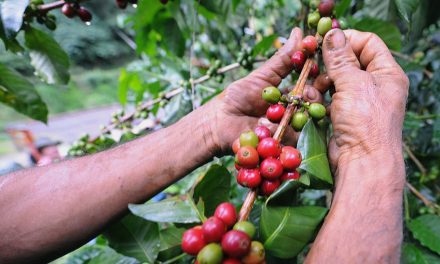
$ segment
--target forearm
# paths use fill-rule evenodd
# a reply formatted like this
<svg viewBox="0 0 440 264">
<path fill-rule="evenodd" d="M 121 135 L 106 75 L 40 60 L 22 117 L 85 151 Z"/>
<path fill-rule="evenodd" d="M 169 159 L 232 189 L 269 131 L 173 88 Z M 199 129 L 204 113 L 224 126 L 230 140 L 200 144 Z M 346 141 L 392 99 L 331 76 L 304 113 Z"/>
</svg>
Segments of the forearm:
<svg viewBox="0 0 440 264">
<path fill-rule="evenodd" d="M 60 253 L 84 243 L 100 232 L 104 226 L 125 212 L 128 203 L 139 203 L 146 200 L 199 165 L 212 158 L 212 145 L 208 123 L 211 117 L 207 111 L 198 110 L 183 119 L 173 126 L 105 152 L 48 166 L 23 171 L 0 178 L 0 235 L 0 259 L 14 263 L 26 261 L 27 263 Z"/>
<path fill-rule="evenodd" d="M 307 263 L 399 263 L 400 246 L 402 238 L 402 198 L 405 179 L 404 166 L 401 149 L 395 148 L 368 154 L 362 158 L 350 161 L 339 160 L 335 190 L 335 194 L 330 211 L 307 258 Z"/>
</svg>

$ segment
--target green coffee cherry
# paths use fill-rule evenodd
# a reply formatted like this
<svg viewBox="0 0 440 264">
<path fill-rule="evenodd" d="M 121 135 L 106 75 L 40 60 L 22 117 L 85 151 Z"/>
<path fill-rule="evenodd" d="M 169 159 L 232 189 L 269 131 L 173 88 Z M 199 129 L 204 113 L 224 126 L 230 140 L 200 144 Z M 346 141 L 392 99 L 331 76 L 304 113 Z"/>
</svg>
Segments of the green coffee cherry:
<svg viewBox="0 0 440 264">
<path fill-rule="evenodd" d="M 197 260 L 199 264 L 220 264 L 222 260 L 223 256 L 222 249 L 220 245 L 216 243 L 211 243 L 207 245 L 198 253 L 197 258 Z"/>
<path fill-rule="evenodd" d="M 275 87 L 271 86 L 273 87 L 267 87 L 263 90 L 262 94 L 262 98 L 267 102 L 271 104 L 275 104 L 279 102 L 281 96 L 281 92 Z"/>
<path fill-rule="evenodd" d="M 259 142 L 258 136 L 252 131 L 248 131 L 243 133 L 240 135 L 240 145 L 241 147 L 246 146 L 251 146 L 255 148 L 256 148 Z"/>
<path fill-rule="evenodd" d="M 291 121 L 291 125 L 294 130 L 298 132 L 301 131 L 305 124 L 307 123 L 308 119 L 307 115 L 305 113 L 301 112 L 296 112 L 293 116 Z"/>
<path fill-rule="evenodd" d="M 340 25 L 340 29 L 344 30 L 349 28 L 348 21 L 344 18 L 338 18 L 338 21 Z"/>
<path fill-rule="evenodd" d="M 309 5 L 310 8 L 313 9 L 317 9 L 321 1 L 319 0 L 310 0 Z"/>
<path fill-rule="evenodd" d="M 325 36 L 326 33 L 332 29 L 332 21 L 330 17 L 324 17 L 320 19 L 318 23 L 317 28 L 318 33 L 322 36 Z"/>
<path fill-rule="evenodd" d="M 233 228 L 235 230 L 241 231 L 245 233 L 252 239 L 254 236 L 256 232 L 256 228 L 255 227 L 251 222 L 247 221 L 240 221 L 235 224 Z"/>
<path fill-rule="evenodd" d="M 320 120 L 321 119 L 326 116 L 326 109 L 322 104 L 318 103 L 313 103 L 309 105 L 308 111 L 309 115 L 314 119 Z"/>
<path fill-rule="evenodd" d="M 307 21 L 309 28 L 316 28 L 318 24 L 321 17 L 320 16 L 319 12 L 312 12 L 314 13 L 309 13 Z"/>
</svg>

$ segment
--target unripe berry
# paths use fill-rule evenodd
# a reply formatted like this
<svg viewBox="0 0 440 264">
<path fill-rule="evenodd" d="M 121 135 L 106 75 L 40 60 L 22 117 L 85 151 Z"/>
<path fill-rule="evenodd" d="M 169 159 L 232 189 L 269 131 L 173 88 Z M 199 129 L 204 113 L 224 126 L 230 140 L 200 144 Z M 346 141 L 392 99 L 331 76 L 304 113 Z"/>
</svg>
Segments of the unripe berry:
<svg viewBox="0 0 440 264">
<path fill-rule="evenodd" d="M 197 255 L 200 251 L 206 244 L 203 238 L 203 232 L 201 228 L 199 227 L 194 227 L 184 232 L 183 236 L 182 237 L 182 242 L 181 246 L 183 251 L 188 254 L 193 256 Z"/>
<path fill-rule="evenodd" d="M 235 208 L 231 203 L 226 202 L 219 204 L 216 209 L 214 215 L 225 223 L 227 227 L 231 227 L 236 223 L 237 219 L 237 214 Z"/>
<path fill-rule="evenodd" d="M 281 96 L 281 92 L 275 87 L 271 86 L 273 87 L 266 87 L 262 92 L 262 98 L 267 102 L 271 104 L 277 104 Z"/>
<path fill-rule="evenodd" d="M 254 133 L 258 136 L 259 140 L 260 141 L 264 139 L 265 138 L 271 137 L 271 133 L 269 129 L 265 126 L 261 125 L 259 126 L 258 126 L 254 129 Z"/>
<path fill-rule="evenodd" d="M 222 249 L 220 245 L 216 243 L 212 243 L 207 245 L 201 250 L 197 256 L 197 262 L 200 264 L 220 264 L 222 260 L 223 256 L 223 254 Z"/>
<path fill-rule="evenodd" d="M 294 170 L 300 166 L 302 159 L 302 158 L 301 154 L 299 150 L 291 146 L 284 146 L 280 155 L 280 161 L 283 167 L 288 170 Z"/>
<path fill-rule="evenodd" d="M 226 233 L 227 229 L 226 225 L 224 224 L 222 220 L 214 216 L 209 218 L 204 222 L 202 226 L 203 236 L 206 243 L 217 242 L 219 242 L 224 234 Z"/>
<path fill-rule="evenodd" d="M 349 26 L 347 20 L 344 18 L 339 18 L 338 23 L 339 21 L 340 29 L 344 30 L 347 29 L 348 29 Z"/>
<path fill-rule="evenodd" d="M 310 9 L 317 9 L 321 1 L 322 0 L 310 0 L 309 5 Z"/>
<path fill-rule="evenodd" d="M 317 64 L 315 63 L 314 63 L 311 68 L 309 74 L 310 77 L 312 78 L 316 78 L 319 74 L 319 68 Z"/>
<path fill-rule="evenodd" d="M 335 18 L 333 18 L 332 21 L 332 29 L 340 28 L 341 27 L 338 20 Z"/>
<path fill-rule="evenodd" d="M 289 180 L 298 180 L 300 177 L 300 173 L 297 171 L 286 171 L 288 172 L 284 172 L 280 179 L 283 182 Z"/>
<path fill-rule="evenodd" d="M 309 55 L 313 55 L 316 51 L 318 46 L 318 43 L 315 37 L 313 36 L 306 36 L 302 41 L 302 47 L 305 52 Z"/>
<path fill-rule="evenodd" d="M 92 15 L 86 8 L 82 7 L 80 7 L 77 11 L 77 13 L 80 18 L 83 22 L 90 22 L 92 19 Z"/>
<path fill-rule="evenodd" d="M 259 142 L 258 136 L 252 131 L 245 131 L 247 132 L 243 132 L 240 136 L 240 145 L 241 147 L 246 146 L 250 146 L 256 148 Z"/>
<path fill-rule="evenodd" d="M 319 21 L 321 17 L 319 13 L 317 12 L 312 12 L 314 13 L 309 13 L 307 21 L 309 28 L 315 28 L 317 26 Z"/>
<path fill-rule="evenodd" d="M 326 110 L 324 106 L 322 104 L 318 103 L 313 103 L 309 105 L 308 111 L 309 115 L 313 118 L 318 120 L 324 118 L 326 114 Z"/>
<path fill-rule="evenodd" d="M 239 165 L 244 168 L 255 168 L 258 166 L 259 160 L 259 154 L 256 149 L 250 146 L 245 146 L 240 148 L 236 155 L 238 165 Z"/>
<path fill-rule="evenodd" d="M 330 17 L 322 17 L 319 21 L 317 28 L 317 31 L 320 35 L 324 37 L 326 33 L 332 29 L 332 21 Z"/>
<path fill-rule="evenodd" d="M 245 233 L 241 231 L 235 230 L 231 230 L 224 235 L 222 239 L 221 245 L 224 252 L 229 256 L 235 258 L 240 258 L 248 254 L 250 249 L 251 243 L 249 236 Z"/>
<path fill-rule="evenodd" d="M 296 112 L 292 117 L 291 124 L 292 128 L 296 131 L 298 132 L 301 131 L 305 124 L 307 123 L 308 119 L 307 115 L 305 113 L 301 112 Z"/>
<path fill-rule="evenodd" d="M 285 107 L 283 105 L 279 104 L 273 104 L 275 105 L 271 105 L 267 110 L 266 115 L 267 119 L 274 123 L 279 123 L 283 117 L 285 111 Z"/>
<path fill-rule="evenodd" d="M 329 16 L 331 16 L 333 11 L 334 5 L 334 1 L 332 0 L 321 0 L 321 1 L 318 7 L 319 12 L 322 17 Z"/>
<path fill-rule="evenodd" d="M 259 169 L 240 169 L 237 176 L 237 181 L 241 186 L 251 188 L 255 188 L 259 186 L 262 180 Z"/>
<path fill-rule="evenodd" d="M 260 172 L 262 177 L 269 180 L 273 180 L 278 178 L 282 175 L 283 171 L 283 166 L 280 160 L 273 158 L 269 157 L 271 158 L 267 158 L 261 162 L 260 167 Z"/>
<path fill-rule="evenodd" d="M 249 253 L 244 257 L 242 259 L 243 264 L 258 264 L 263 263 L 263 262 L 265 259 L 265 250 L 263 244 L 258 241 L 252 241 L 251 244 L 251 248 Z"/>
<path fill-rule="evenodd" d="M 76 11 L 73 5 L 74 4 L 69 3 L 65 3 L 62 7 L 61 10 L 62 12 L 66 17 L 71 18 L 75 17 L 76 13 Z"/>
<path fill-rule="evenodd" d="M 254 236 L 256 232 L 256 229 L 252 222 L 246 221 L 241 221 L 239 222 L 238 222 L 234 225 L 233 230 L 237 230 L 241 231 L 245 233 L 252 239 Z"/>
<path fill-rule="evenodd" d="M 294 67 L 295 71 L 300 72 L 302 69 L 304 65 L 306 57 L 302 51 L 295 51 L 291 57 L 291 61 Z"/>
<path fill-rule="evenodd" d="M 260 191 L 262 195 L 266 196 L 270 196 L 280 185 L 280 180 L 278 179 L 272 181 L 264 180 L 263 181 L 260 186 Z"/>
<path fill-rule="evenodd" d="M 272 138 L 265 138 L 258 144 L 257 151 L 260 157 L 266 159 L 264 158 L 272 157 L 277 158 L 281 152 L 281 148 L 279 142 L 276 140 Z"/>
</svg>

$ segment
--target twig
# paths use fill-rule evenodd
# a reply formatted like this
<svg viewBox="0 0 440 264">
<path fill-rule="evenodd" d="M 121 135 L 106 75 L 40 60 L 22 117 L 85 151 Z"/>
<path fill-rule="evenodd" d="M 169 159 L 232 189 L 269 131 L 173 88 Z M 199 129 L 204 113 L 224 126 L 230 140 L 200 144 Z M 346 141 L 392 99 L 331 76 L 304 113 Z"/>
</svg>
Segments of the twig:
<svg viewBox="0 0 440 264">
<path fill-rule="evenodd" d="M 406 143 L 403 143 L 403 147 L 406 153 L 407 153 L 409 157 L 415 164 L 418 168 L 424 177 L 426 175 L 427 171 L 427 170 L 424 166 L 417 158 L 407 145 Z"/>
<path fill-rule="evenodd" d="M 413 62 L 414 60 L 409 56 L 405 54 L 404 54 L 391 50 L 392 55 L 394 55 L 396 57 L 403 59 L 407 61 Z M 433 73 L 425 68 L 423 71 L 426 76 L 431 79 L 433 78 Z"/>
</svg>

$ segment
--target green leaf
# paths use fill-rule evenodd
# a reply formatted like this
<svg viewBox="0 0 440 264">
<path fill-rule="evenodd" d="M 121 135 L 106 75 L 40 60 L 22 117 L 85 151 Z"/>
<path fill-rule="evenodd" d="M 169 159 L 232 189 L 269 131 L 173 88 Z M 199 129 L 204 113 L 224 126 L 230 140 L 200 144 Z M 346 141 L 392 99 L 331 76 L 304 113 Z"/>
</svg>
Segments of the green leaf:
<svg viewBox="0 0 440 264">
<path fill-rule="evenodd" d="M 34 119 L 47 123 L 48 110 L 46 104 L 44 103 L 32 84 L 15 71 L 8 68 L 4 65 L 0 63 L 0 101 L 5 104 L 13 108 L 17 111 Z"/>
<path fill-rule="evenodd" d="M 415 12 L 419 5 L 420 1 L 421 0 L 394 0 L 396 6 L 400 16 L 402 17 L 407 24 L 409 24 L 413 13 Z"/>
<path fill-rule="evenodd" d="M 327 146 L 320 135 L 318 130 L 312 120 L 309 120 L 304 127 L 300 135 L 297 146 L 298 150 L 300 150 L 303 159 L 301 164 L 299 168 L 307 172 L 311 176 L 316 178 L 329 184 L 332 184 L 333 182 L 330 170 L 329 163 L 327 156 Z"/>
<path fill-rule="evenodd" d="M 404 264 L 425 264 L 440 263 L 440 258 L 436 255 L 432 254 L 421 248 L 420 248 L 413 244 L 409 243 L 404 243 L 402 249 L 401 263 Z"/>
<path fill-rule="evenodd" d="M 367 15 L 378 19 L 386 20 L 389 18 L 391 6 L 392 3 L 391 0 L 365 0 L 364 3 L 364 7 L 362 8 L 362 12 Z"/>
<path fill-rule="evenodd" d="M 327 212 L 326 208 L 310 206 L 300 207 L 276 207 L 264 206 L 262 212 L 260 223 L 260 233 L 263 240 L 266 251 L 270 254 L 276 257 L 285 259 L 295 257 L 313 238 L 317 230 L 316 230 L 324 218 Z"/>
<path fill-rule="evenodd" d="M 173 226 L 172 226 L 160 231 L 160 242 L 161 240 L 160 247 L 160 251 L 162 251 L 170 249 L 174 247 L 180 247 L 181 241 L 182 236 L 185 230 L 185 229 L 181 228 L 177 228 Z"/>
<path fill-rule="evenodd" d="M 0 18 L 0 39 L 2 39 L 6 50 L 10 50 L 12 52 L 16 53 L 24 51 L 24 50 L 15 38 L 10 38 L 12 39 L 7 38 L 6 34 L 4 31 L 3 24 Z"/>
<path fill-rule="evenodd" d="M 74 251 L 50 263 L 51 264 L 100 264 L 104 263 L 121 264 L 141 264 L 138 260 L 119 254 L 111 248 L 107 246 L 95 245 L 85 245 Z"/>
<path fill-rule="evenodd" d="M 147 221 L 130 214 L 108 228 L 104 233 L 104 235 L 109 242 L 109 245 L 118 252 L 124 255 L 132 257 L 144 262 L 154 263 L 159 252 L 160 245 L 159 228 L 157 223 Z"/>
<path fill-rule="evenodd" d="M 353 0 L 342 0 L 336 5 L 335 9 L 336 17 L 338 18 L 344 15 L 350 6 L 352 1 Z"/>
<path fill-rule="evenodd" d="M 290 180 L 286 181 L 271 195 L 269 197 L 266 201 L 266 205 L 270 204 L 271 205 L 275 204 L 279 205 L 282 204 L 287 206 L 288 205 L 292 205 L 293 202 L 296 197 L 295 192 L 299 187 L 304 186 L 304 185 L 301 181 L 297 180 Z"/>
<path fill-rule="evenodd" d="M 271 48 L 273 43 L 277 37 L 278 36 L 274 34 L 272 35 L 264 37 L 260 42 L 259 42 L 255 45 L 252 51 L 252 55 L 255 56 L 260 54 L 264 54 L 265 52 Z"/>
<path fill-rule="evenodd" d="M 436 215 L 429 214 L 418 217 L 409 222 L 408 227 L 411 232 L 416 239 L 420 241 L 421 244 L 427 247 L 438 254 L 440 254 L 440 217 Z"/>
<path fill-rule="evenodd" d="M 1 17 L 4 31 L 7 37 L 10 38 L 14 37 L 21 28 L 23 22 L 23 18 L 24 12 L 29 3 L 29 0 L 4 0 L 1 4 Z"/>
<path fill-rule="evenodd" d="M 210 167 L 203 177 L 203 178 L 196 186 L 194 190 L 194 200 L 197 202 L 200 198 L 204 201 L 206 215 L 209 216 L 213 215 L 217 206 L 221 203 L 229 200 L 230 191 L 231 183 L 231 175 L 225 167 L 215 164 L 210 166 Z"/>
<path fill-rule="evenodd" d="M 201 222 L 201 218 L 193 201 L 189 197 L 185 196 L 179 197 L 174 197 L 158 202 L 147 202 L 147 203 L 138 205 L 134 204 L 129 204 L 129 209 L 133 214 L 143 218 L 150 221 L 159 222 L 186 223 L 197 223 Z"/>
<path fill-rule="evenodd" d="M 69 60 L 68 56 L 60 46 L 51 36 L 44 32 L 34 28 L 28 27 L 25 32 L 25 44 L 30 50 L 31 63 L 37 74 L 45 81 L 50 84 L 58 83 L 63 84 L 67 84 L 70 78 L 68 70 L 69 68 Z"/>
<path fill-rule="evenodd" d="M 378 35 L 385 43 L 390 49 L 398 51 L 401 49 L 401 34 L 397 26 L 389 22 L 374 18 L 365 18 L 356 22 L 353 26 L 353 28 L 361 31 L 368 32 L 372 32 Z"/>
</svg>

